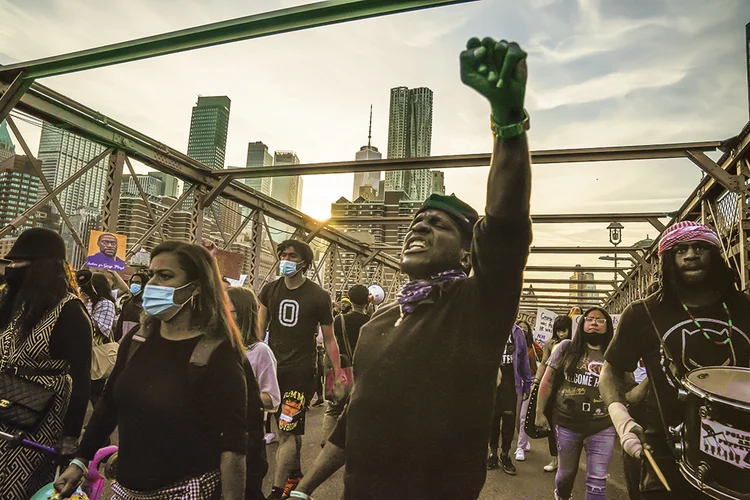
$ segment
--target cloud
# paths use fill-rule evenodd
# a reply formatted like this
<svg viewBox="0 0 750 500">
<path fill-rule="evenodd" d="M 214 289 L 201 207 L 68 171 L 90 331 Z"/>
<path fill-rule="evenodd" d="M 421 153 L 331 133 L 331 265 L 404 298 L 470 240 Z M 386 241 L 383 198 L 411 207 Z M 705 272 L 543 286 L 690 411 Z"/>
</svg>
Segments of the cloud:
<svg viewBox="0 0 750 500">
<path fill-rule="evenodd" d="M 600 101 L 615 98 L 623 97 L 632 92 L 648 88 L 666 87 L 678 82 L 685 76 L 685 72 L 678 70 L 645 68 L 633 71 L 610 73 L 578 83 L 554 89 L 539 91 L 530 90 L 530 96 L 534 103 L 536 109 L 545 110 L 561 106 L 572 106 L 583 103 Z"/>
<path fill-rule="evenodd" d="M 743 21 L 750 13 L 746 0 L 726 0 L 721 9 L 703 0 L 624 2 L 617 0 L 533 0 L 508 7 L 508 2 L 479 2 L 348 23 L 258 39 L 48 79 L 41 82 L 178 150 L 186 150 L 191 110 L 197 95 L 229 95 L 232 103 L 226 164 L 243 166 L 248 141 L 262 140 L 272 149 L 296 149 L 303 162 L 349 160 L 366 141 L 369 106 L 374 105 L 373 144 L 387 151 L 389 88 L 400 85 L 430 87 L 434 92 L 433 155 L 487 152 L 491 147 L 488 101 L 459 82 L 457 56 L 467 38 L 488 33 L 518 40 L 529 53 L 530 79 L 526 105 L 532 114 L 531 145 L 533 149 L 565 148 L 712 140 L 733 136 L 747 120 Z M 0 26 L 0 63 L 7 64 L 306 3 L 292 0 L 217 0 L 207 3 L 173 0 L 100 3 L 95 10 L 83 0 L 0 1 L 4 21 Z M 535 165 L 532 210 L 536 213 L 573 213 L 676 209 L 693 189 L 701 173 L 687 161 L 610 164 Z M 317 217 L 326 218 L 332 200 L 351 195 L 352 175 L 306 176 L 302 209 Z M 446 186 L 482 212 L 488 168 L 446 170 Z M 599 226 L 552 224 L 536 228 L 536 241 L 560 244 L 565 241 L 606 244 L 606 232 Z M 534 256 L 535 261 L 588 262 L 589 256 Z M 642 238 L 650 226 L 626 224 L 626 240 Z M 20 123 L 34 150 L 40 131 Z"/>
</svg>

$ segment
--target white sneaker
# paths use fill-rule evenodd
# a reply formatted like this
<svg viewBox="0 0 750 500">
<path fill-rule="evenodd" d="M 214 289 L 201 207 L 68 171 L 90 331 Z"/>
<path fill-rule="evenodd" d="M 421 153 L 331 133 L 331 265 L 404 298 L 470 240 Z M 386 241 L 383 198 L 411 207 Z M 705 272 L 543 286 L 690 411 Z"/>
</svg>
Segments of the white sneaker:
<svg viewBox="0 0 750 500">
<path fill-rule="evenodd" d="M 525 449 L 525 451 L 531 451 L 531 443 L 529 440 L 526 444 Z"/>
<path fill-rule="evenodd" d="M 525 461 L 525 453 L 524 449 L 520 448 L 517 448 L 515 455 L 515 459 L 520 462 Z"/>
<path fill-rule="evenodd" d="M 264 436 L 264 440 L 266 444 L 270 444 L 277 441 L 277 435 L 274 433 L 268 433 Z"/>
</svg>

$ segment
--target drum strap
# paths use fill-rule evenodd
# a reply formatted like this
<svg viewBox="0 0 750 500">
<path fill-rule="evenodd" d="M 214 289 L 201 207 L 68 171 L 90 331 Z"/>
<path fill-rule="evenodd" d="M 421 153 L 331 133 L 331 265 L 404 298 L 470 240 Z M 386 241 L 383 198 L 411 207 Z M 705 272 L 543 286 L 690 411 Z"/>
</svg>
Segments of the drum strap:
<svg viewBox="0 0 750 500">
<path fill-rule="evenodd" d="M 674 361 L 660 334 L 649 308 L 645 301 L 640 300 L 648 316 L 656 336 L 661 346 L 662 351 L 670 366 L 665 371 L 666 377 L 670 379 L 674 387 L 682 387 L 680 372 L 680 368 Z M 655 379 L 650 377 L 651 390 L 654 394 L 659 414 L 668 444 L 670 450 L 678 461 L 682 456 L 676 451 L 674 444 L 674 439 L 665 419 L 661 398 L 657 389 Z"/>
<path fill-rule="evenodd" d="M 660 342 L 661 349 L 669 364 L 668 369 L 666 372 L 667 377 L 670 378 L 673 385 L 678 386 L 682 385 L 680 382 L 684 376 L 681 372 L 680 366 L 675 362 L 660 333 L 647 304 L 644 300 L 640 300 L 648 316 L 658 341 Z"/>
</svg>

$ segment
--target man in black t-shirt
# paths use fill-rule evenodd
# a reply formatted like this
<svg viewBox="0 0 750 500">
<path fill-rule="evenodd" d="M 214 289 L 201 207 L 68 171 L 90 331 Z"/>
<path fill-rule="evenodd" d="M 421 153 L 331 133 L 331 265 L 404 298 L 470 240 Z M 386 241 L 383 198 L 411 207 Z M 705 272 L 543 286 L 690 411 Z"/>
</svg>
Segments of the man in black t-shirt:
<svg viewBox="0 0 750 500">
<path fill-rule="evenodd" d="M 360 333 L 361 327 L 370 320 L 370 315 L 366 311 L 369 301 L 369 292 L 367 287 L 358 284 L 350 288 L 347 294 L 352 307 L 350 312 L 340 314 L 334 320 L 334 333 L 341 352 L 348 362 L 347 366 L 351 366 L 351 361 Z M 345 406 L 348 402 L 348 396 L 337 400 L 328 399 L 323 424 L 323 440 L 320 446 L 324 446 Z M 346 339 L 344 335 L 344 328 L 346 332 Z"/>
<path fill-rule="evenodd" d="M 401 289 L 396 303 L 383 305 L 361 329 L 353 362 L 355 384 L 349 402 L 311 472 L 303 479 L 292 498 L 304 498 L 346 462 L 343 496 L 349 500 L 433 499 L 477 500 L 486 477 L 486 451 L 500 359 L 515 318 L 531 236 L 529 212 L 530 182 L 530 159 L 526 134 L 529 119 L 523 108 L 526 82 L 525 54 L 516 43 L 473 38 L 460 56 L 462 80 L 490 100 L 494 145 L 486 197 L 485 217 L 479 223 L 476 210 L 454 196 L 431 195 L 418 210 L 404 239 L 400 268 L 412 280 Z"/>
<path fill-rule="evenodd" d="M 320 286 L 305 278 L 305 272 L 313 262 L 313 252 L 307 243 L 296 240 L 288 240 L 279 244 L 277 248 L 281 278 L 263 287 L 259 296 L 261 327 L 269 332 L 269 344 L 278 362 L 277 374 L 281 396 L 281 404 L 276 416 L 280 433 L 273 487 L 270 499 L 288 498 L 289 493 L 295 488 L 302 476 L 300 460 L 301 445 L 305 427 L 305 417 L 313 392 L 316 373 L 316 337 L 320 326 L 337 380 L 348 384 L 341 371 L 338 348 L 332 329 L 333 318 L 330 296 Z"/>
<path fill-rule="evenodd" d="M 642 493 L 646 499 L 709 498 L 690 486 L 682 477 L 675 461 L 676 456 L 666 429 L 685 422 L 685 404 L 678 399 L 678 389 L 685 374 L 697 368 L 711 366 L 750 366 L 750 303 L 744 294 L 736 291 L 733 276 L 721 255 L 718 235 L 710 227 L 691 221 L 674 224 L 664 232 L 659 244 L 663 280 L 661 289 L 644 300 L 633 303 L 622 313 L 616 334 L 605 355 L 606 361 L 602 371 L 600 388 L 625 451 L 639 459 L 643 445 L 649 447 L 672 489 L 672 493 L 660 492 Z M 651 387 L 648 397 L 657 408 L 660 417 L 643 423 L 645 430 L 633 420 L 624 404 L 627 385 L 625 374 L 633 371 L 642 357 Z"/>
</svg>

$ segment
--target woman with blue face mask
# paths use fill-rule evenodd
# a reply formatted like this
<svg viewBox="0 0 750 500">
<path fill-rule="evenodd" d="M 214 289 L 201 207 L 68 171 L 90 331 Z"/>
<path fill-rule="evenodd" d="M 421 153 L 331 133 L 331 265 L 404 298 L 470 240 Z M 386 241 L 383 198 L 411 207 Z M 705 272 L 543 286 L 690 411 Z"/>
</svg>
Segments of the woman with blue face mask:
<svg viewBox="0 0 750 500">
<path fill-rule="evenodd" d="M 139 324 L 143 309 L 142 305 L 143 297 L 143 290 L 150 278 L 148 274 L 143 271 L 139 271 L 132 276 L 129 282 L 129 295 L 124 299 L 120 316 L 114 330 L 114 340 L 120 342 L 124 336 Z"/>
<path fill-rule="evenodd" d="M 221 498 L 225 500 L 244 500 L 248 438 L 247 401 L 248 395 L 244 367 L 244 348 L 239 331 L 231 316 L 216 261 L 204 247 L 168 240 L 152 250 L 150 269 L 153 276 L 142 289 L 142 305 L 144 312 L 139 329 L 123 338 L 114 369 L 80 443 L 79 455 L 54 484 L 66 499 L 86 473 L 85 466 L 115 428 L 119 429 L 119 450 L 117 480 L 112 486 L 116 500 L 136 500 L 144 498 Z M 191 362 L 195 355 L 202 363 Z M 206 356 L 207 346 L 211 346 L 210 356 Z"/>
</svg>

